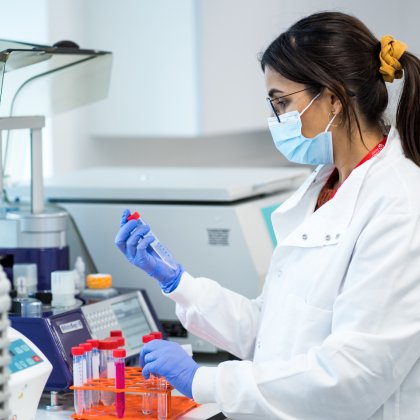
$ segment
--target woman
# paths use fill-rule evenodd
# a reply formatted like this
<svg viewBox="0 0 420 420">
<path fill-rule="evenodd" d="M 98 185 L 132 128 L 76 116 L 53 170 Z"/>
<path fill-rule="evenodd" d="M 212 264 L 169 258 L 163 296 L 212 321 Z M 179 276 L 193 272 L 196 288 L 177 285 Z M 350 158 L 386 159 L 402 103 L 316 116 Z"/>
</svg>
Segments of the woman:
<svg viewBox="0 0 420 420">
<path fill-rule="evenodd" d="M 141 356 L 145 377 L 152 373 L 165 376 L 177 388 L 200 403 L 216 402 L 224 413 L 232 418 L 329 419 L 417 419 L 420 411 L 420 196 L 420 61 L 406 50 L 405 44 L 385 35 L 380 43 L 358 19 L 341 13 L 319 13 L 300 20 L 274 41 L 262 55 L 261 63 L 274 116 L 268 121 L 276 147 L 292 162 L 320 165 L 294 195 L 272 214 L 278 245 L 275 249 L 262 294 L 256 300 L 250 300 L 223 288 L 212 280 L 192 277 L 178 263 L 175 270 L 157 258 L 148 246 L 154 238 L 146 235 L 150 228 L 127 220 L 128 212 L 123 215 L 122 226 L 115 243 L 129 260 L 158 280 L 164 293 L 177 303 L 177 314 L 186 329 L 243 359 L 221 363 L 216 367 L 199 367 L 174 343 L 153 341 L 144 347 Z M 385 84 L 403 76 L 404 84 L 398 107 L 395 126 L 387 130 L 382 120 L 388 97 Z"/>
</svg>

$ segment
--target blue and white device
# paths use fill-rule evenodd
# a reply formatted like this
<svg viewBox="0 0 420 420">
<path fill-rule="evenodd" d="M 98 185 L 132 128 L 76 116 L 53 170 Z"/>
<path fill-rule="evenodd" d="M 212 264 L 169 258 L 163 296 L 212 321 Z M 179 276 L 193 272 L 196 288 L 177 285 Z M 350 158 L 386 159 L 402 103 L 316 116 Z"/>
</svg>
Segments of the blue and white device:
<svg viewBox="0 0 420 420">
<path fill-rule="evenodd" d="M 52 370 L 52 365 L 38 347 L 22 334 L 9 326 L 8 331 L 10 361 L 9 366 L 10 377 L 9 382 L 9 393 L 10 391 L 9 405 L 10 419 L 20 419 L 31 420 L 35 419 L 36 413 L 41 396 L 49 376 Z"/>
</svg>

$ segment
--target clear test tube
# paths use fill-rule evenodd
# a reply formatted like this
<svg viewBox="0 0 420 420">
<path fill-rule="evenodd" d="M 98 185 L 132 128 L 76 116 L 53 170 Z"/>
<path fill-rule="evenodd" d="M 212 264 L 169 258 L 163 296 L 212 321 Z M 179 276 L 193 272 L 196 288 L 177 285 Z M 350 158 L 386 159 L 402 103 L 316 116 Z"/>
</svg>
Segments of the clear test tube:
<svg viewBox="0 0 420 420">
<path fill-rule="evenodd" d="M 82 343 L 78 345 L 83 348 L 85 352 L 84 355 L 85 369 L 84 369 L 86 376 L 85 384 L 91 381 L 93 376 L 92 371 L 92 345 L 89 343 Z M 88 410 L 92 407 L 93 403 L 93 398 L 92 391 L 90 390 L 86 390 L 85 393 L 85 403 L 86 407 Z"/>
<path fill-rule="evenodd" d="M 165 263 L 171 268 L 176 269 L 176 265 L 173 261 L 169 253 L 156 236 L 150 230 L 145 236 L 153 235 L 155 239 L 149 246 L 152 251 Z M 127 217 L 127 222 L 131 220 L 137 220 L 138 225 L 145 225 L 146 223 L 141 217 L 138 212 L 134 212 Z"/>
<path fill-rule="evenodd" d="M 94 380 L 99 379 L 99 372 L 100 356 L 98 347 L 99 343 L 99 340 L 94 339 L 90 339 L 86 341 L 92 345 L 92 379 Z M 100 392 L 98 391 L 92 391 L 92 405 L 95 406 L 99 405 L 100 397 Z"/>
<path fill-rule="evenodd" d="M 157 393 L 157 414 L 158 420 L 166 420 L 168 417 L 168 393 Z M 165 391 L 168 389 L 168 383 L 164 377 L 157 377 L 157 388 L 162 391 Z M 163 337 L 162 333 L 159 331 L 149 333 L 156 339 L 162 339 Z"/>
<path fill-rule="evenodd" d="M 113 350 L 118 349 L 118 342 L 114 340 L 107 339 L 103 340 L 100 340 L 98 346 L 100 353 L 100 366 L 99 373 L 101 378 L 115 378 L 115 366 L 113 356 Z M 100 398 L 103 405 L 108 406 L 114 404 L 115 400 L 115 393 L 106 391 L 100 391 Z"/>
<path fill-rule="evenodd" d="M 118 349 L 113 351 L 116 375 L 115 378 L 115 389 L 125 389 L 125 364 L 126 350 L 122 349 Z M 123 418 L 125 410 L 125 392 L 121 392 L 115 394 L 115 403 L 116 413 L 118 418 Z"/>
<path fill-rule="evenodd" d="M 149 393 L 145 393 L 143 394 L 142 403 L 142 412 L 144 415 L 148 415 L 152 413 L 152 400 L 153 394 Z M 150 389 L 156 389 L 157 387 L 157 382 L 155 376 L 151 374 L 149 378 L 146 382 L 146 387 Z M 143 335 L 142 340 L 143 344 L 145 344 L 155 339 L 154 335 Z"/>
<path fill-rule="evenodd" d="M 73 358 L 73 385 L 76 387 L 83 386 L 83 361 L 84 349 L 81 347 L 73 347 L 71 351 Z M 74 406 L 76 415 L 82 416 L 84 409 L 84 391 L 74 389 Z"/>
</svg>

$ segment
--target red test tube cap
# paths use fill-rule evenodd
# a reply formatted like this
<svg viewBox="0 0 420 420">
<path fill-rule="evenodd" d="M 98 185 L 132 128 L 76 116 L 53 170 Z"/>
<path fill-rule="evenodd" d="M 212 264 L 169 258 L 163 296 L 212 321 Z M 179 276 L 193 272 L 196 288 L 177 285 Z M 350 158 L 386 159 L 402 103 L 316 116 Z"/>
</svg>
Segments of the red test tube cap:
<svg viewBox="0 0 420 420">
<path fill-rule="evenodd" d="M 106 339 L 112 341 L 116 342 L 118 347 L 122 347 L 125 346 L 125 341 L 124 337 L 109 337 Z"/>
<path fill-rule="evenodd" d="M 118 342 L 115 340 L 111 340 L 108 339 L 104 340 L 100 340 L 99 343 L 99 347 L 98 345 L 99 350 L 113 350 L 117 348 L 118 346 Z"/>
<path fill-rule="evenodd" d="M 144 335 L 142 338 L 142 342 L 145 344 L 155 339 L 156 339 L 153 335 L 149 334 L 148 335 Z"/>
<path fill-rule="evenodd" d="M 76 346 L 71 349 L 71 352 L 73 356 L 80 356 L 84 355 L 85 350 L 81 347 L 80 346 Z"/>
<path fill-rule="evenodd" d="M 134 220 L 136 220 L 140 218 L 140 214 L 137 212 L 135 212 L 131 214 L 127 217 L 127 221 Z"/>
<path fill-rule="evenodd" d="M 163 339 L 163 335 L 162 332 L 158 331 L 153 331 L 155 332 L 151 332 L 150 335 L 152 335 L 157 339 Z"/>
<path fill-rule="evenodd" d="M 93 348 L 98 348 L 99 344 L 99 340 L 95 339 L 88 339 L 86 342 L 91 344 Z"/>
<path fill-rule="evenodd" d="M 116 358 L 125 358 L 126 356 L 126 350 L 124 349 L 117 349 L 113 351 L 113 357 Z"/>
<path fill-rule="evenodd" d="M 110 337 L 122 337 L 123 335 L 122 331 L 120 330 L 111 330 L 110 333 Z"/>
<path fill-rule="evenodd" d="M 82 347 L 85 351 L 92 351 L 93 346 L 92 345 L 91 343 L 82 343 L 78 345 L 80 346 L 78 347 Z"/>
</svg>

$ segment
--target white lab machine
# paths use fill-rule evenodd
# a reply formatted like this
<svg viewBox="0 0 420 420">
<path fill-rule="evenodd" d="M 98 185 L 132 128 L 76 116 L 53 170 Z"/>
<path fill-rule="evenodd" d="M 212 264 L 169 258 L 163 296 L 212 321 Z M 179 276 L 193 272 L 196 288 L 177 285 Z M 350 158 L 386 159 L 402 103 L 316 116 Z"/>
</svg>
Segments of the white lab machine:
<svg viewBox="0 0 420 420">
<path fill-rule="evenodd" d="M 10 376 L 8 385 L 10 394 L 9 401 L 9 411 L 10 415 L 9 419 L 16 419 L 31 420 L 35 419 L 36 414 L 39 402 L 46 383 L 52 370 L 52 365 L 41 351 L 28 339 L 22 334 L 9 326 L 8 331 L 10 362 L 9 365 Z"/>
<path fill-rule="evenodd" d="M 203 276 L 214 279 L 222 285 L 250 298 L 256 298 L 261 291 L 275 243 L 270 217 L 273 210 L 286 200 L 308 175 L 310 169 L 302 167 L 260 168 L 179 168 L 158 167 L 136 168 L 98 167 L 75 172 L 45 180 L 46 198 L 67 210 L 73 219 L 99 271 L 113 274 L 113 288 L 145 288 L 160 320 L 170 339 L 177 341 L 182 344 L 191 343 L 194 351 L 203 352 L 216 352 L 216 347 L 186 332 L 177 319 L 175 313 L 175 304 L 164 296 L 156 283 L 138 268 L 130 264 L 115 246 L 114 240 L 119 227 L 122 212 L 126 208 L 138 212 L 151 227 L 154 233 L 185 269 L 194 276 Z M 83 248 L 69 236 L 69 242 L 72 262 L 78 255 L 83 255 Z"/>
</svg>

